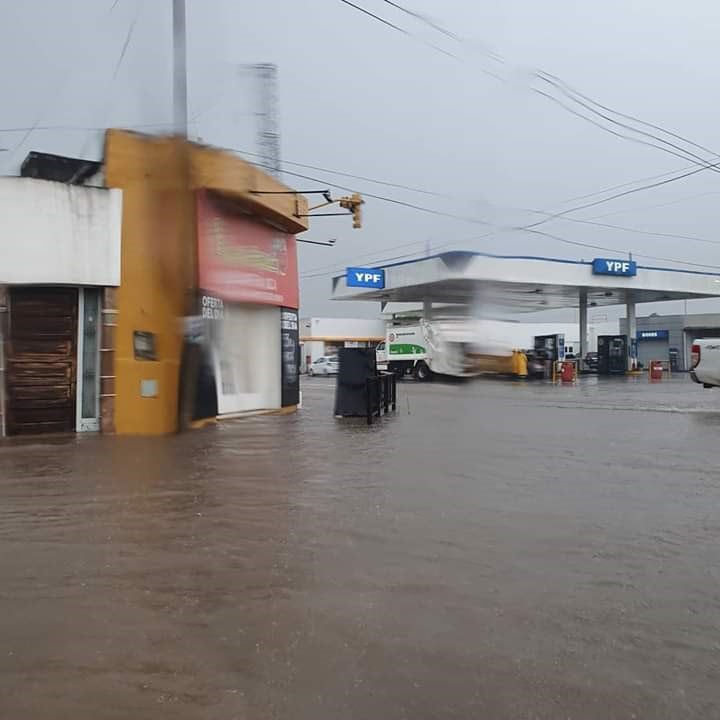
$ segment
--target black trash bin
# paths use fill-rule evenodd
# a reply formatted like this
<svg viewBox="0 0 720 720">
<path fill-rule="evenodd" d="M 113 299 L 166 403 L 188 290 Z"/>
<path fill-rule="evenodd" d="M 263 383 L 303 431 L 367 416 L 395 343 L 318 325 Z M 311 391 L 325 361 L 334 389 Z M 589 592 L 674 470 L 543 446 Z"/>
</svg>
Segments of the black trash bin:
<svg viewBox="0 0 720 720">
<path fill-rule="evenodd" d="M 335 400 L 335 415 L 345 417 L 367 416 L 368 412 L 368 381 L 377 377 L 376 360 L 374 349 L 362 348 L 340 348 L 339 353 L 339 369 L 337 377 Z M 376 413 L 379 408 L 379 398 L 371 396 L 371 410 Z"/>
</svg>

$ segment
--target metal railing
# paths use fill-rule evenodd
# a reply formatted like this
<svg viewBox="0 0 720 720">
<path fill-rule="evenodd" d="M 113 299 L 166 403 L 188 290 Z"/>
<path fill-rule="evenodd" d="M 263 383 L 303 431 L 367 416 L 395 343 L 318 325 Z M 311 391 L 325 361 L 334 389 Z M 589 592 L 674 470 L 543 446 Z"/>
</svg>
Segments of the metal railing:
<svg viewBox="0 0 720 720">
<path fill-rule="evenodd" d="M 367 424 L 372 425 L 374 417 L 380 417 L 384 411 L 386 415 L 390 410 L 395 411 L 397 403 L 397 374 L 389 372 L 381 372 L 374 376 L 366 379 L 365 387 L 366 401 L 366 410 Z"/>
</svg>

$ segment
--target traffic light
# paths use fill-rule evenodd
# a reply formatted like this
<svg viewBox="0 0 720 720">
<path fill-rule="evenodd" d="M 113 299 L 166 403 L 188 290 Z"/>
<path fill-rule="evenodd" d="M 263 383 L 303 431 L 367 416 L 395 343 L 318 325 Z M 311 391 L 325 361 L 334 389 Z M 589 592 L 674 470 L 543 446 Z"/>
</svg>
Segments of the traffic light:
<svg viewBox="0 0 720 720">
<path fill-rule="evenodd" d="M 349 210 L 353 216 L 353 228 L 358 229 L 362 227 L 361 205 L 365 202 L 364 201 L 359 193 L 354 193 L 352 196 L 340 198 L 339 205 L 344 208 Z"/>
</svg>

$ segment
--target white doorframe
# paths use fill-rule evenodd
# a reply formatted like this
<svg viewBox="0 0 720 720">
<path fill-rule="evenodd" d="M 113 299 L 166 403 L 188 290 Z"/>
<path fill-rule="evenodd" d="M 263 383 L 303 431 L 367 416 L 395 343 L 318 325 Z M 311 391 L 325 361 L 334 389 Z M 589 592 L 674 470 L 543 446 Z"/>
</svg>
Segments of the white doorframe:
<svg viewBox="0 0 720 720">
<path fill-rule="evenodd" d="M 100 334 L 101 330 L 100 319 L 101 311 L 100 302 L 98 302 L 96 322 L 97 326 L 95 356 L 95 413 L 93 418 L 82 418 L 82 406 L 84 379 L 85 319 L 85 288 L 78 288 L 78 323 L 76 389 L 76 432 L 100 432 L 100 410 L 99 405 L 100 383 Z M 92 288 L 91 292 L 97 292 L 99 297 L 99 288 Z"/>
</svg>

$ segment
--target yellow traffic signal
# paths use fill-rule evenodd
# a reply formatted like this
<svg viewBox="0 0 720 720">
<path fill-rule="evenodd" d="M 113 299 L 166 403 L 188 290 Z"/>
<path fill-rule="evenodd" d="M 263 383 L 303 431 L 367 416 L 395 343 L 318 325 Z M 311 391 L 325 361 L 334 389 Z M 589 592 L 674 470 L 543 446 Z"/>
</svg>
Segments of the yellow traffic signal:
<svg viewBox="0 0 720 720">
<path fill-rule="evenodd" d="M 352 211 L 353 219 L 353 229 L 360 229 L 362 225 L 361 206 L 364 202 L 359 194 L 355 193 L 352 197 L 353 203 Z"/>
<path fill-rule="evenodd" d="M 339 205 L 344 208 L 350 210 L 353 216 L 353 228 L 358 229 L 362 227 L 362 223 L 361 206 L 364 202 L 360 194 L 354 193 L 352 196 L 340 198 Z"/>
</svg>

